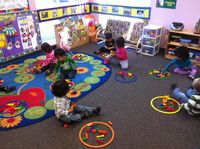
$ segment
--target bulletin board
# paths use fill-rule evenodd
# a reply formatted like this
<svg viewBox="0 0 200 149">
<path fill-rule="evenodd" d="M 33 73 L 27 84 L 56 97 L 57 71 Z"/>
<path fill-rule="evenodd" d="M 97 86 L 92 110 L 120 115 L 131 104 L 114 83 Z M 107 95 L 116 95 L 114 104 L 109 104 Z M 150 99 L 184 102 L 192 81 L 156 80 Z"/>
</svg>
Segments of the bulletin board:
<svg viewBox="0 0 200 149">
<path fill-rule="evenodd" d="M 57 19 L 63 18 L 75 15 L 85 14 L 89 14 L 90 12 L 90 5 L 88 2 L 87 4 L 81 5 L 75 5 L 63 7 L 55 8 L 48 9 L 38 10 L 38 17 L 40 22 L 52 20 Z"/>
<path fill-rule="evenodd" d="M 39 35 L 36 24 L 35 16 L 36 15 L 31 12 L 20 12 L 22 13 L 8 14 L 4 14 L 0 15 L 0 27 L 1 25 L 0 34 L 0 62 L 3 62 L 32 52 L 39 49 L 37 47 L 39 43 Z"/>
<path fill-rule="evenodd" d="M 151 8 L 149 7 L 135 7 L 125 6 L 113 5 L 99 4 L 95 3 L 91 3 L 91 13 L 97 13 L 113 15 L 123 16 L 137 18 L 146 19 L 150 19 L 150 14 Z"/>
</svg>

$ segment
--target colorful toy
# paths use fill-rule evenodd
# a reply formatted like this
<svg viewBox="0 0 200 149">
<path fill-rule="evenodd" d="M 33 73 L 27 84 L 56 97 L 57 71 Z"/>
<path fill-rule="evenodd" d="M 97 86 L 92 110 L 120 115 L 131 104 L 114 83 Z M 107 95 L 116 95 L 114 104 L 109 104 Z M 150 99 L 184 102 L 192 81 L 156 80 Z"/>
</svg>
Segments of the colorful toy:
<svg viewBox="0 0 200 149">
<path fill-rule="evenodd" d="M 79 134 L 79 139 L 81 142 L 82 143 L 86 146 L 92 148 L 101 148 L 107 146 L 114 140 L 114 136 L 115 134 L 113 129 L 109 124 L 102 122 L 93 122 L 89 123 L 85 125 L 80 129 Z M 92 145 L 90 144 L 86 142 L 90 139 L 90 143 L 91 141 L 90 137 L 89 136 L 90 134 L 93 135 L 97 134 L 96 135 L 95 139 L 98 144 L 97 145 L 94 143 L 96 145 Z M 110 136 L 110 135 L 107 135 L 109 130 L 109 133 L 110 131 L 111 133 L 111 137 L 109 140 L 108 136 Z M 104 129 L 103 129 L 99 129 L 98 127 L 100 126 L 102 125 Z M 107 129 L 108 129 L 108 132 L 107 130 L 104 130 Z M 85 129 L 85 134 L 84 132 Z M 105 141 L 108 140 L 107 142 Z M 83 133 L 83 137 L 82 135 Z M 91 138 L 93 138 L 92 136 Z M 91 132 L 93 133 L 90 133 Z"/>
<path fill-rule="evenodd" d="M 123 83 L 129 83 L 134 82 L 138 79 L 137 78 L 133 73 L 124 71 L 122 71 L 118 72 L 116 75 L 115 73 L 115 77 L 114 77 L 116 81 Z"/>
<path fill-rule="evenodd" d="M 161 113 L 166 114 L 174 114 L 180 111 L 181 107 L 179 102 L 172 98 L 167 95 L 163 96 L 158 96 L 152 99 L 150 105 L 151 103 L 151 107 L 155 110 Z M 160 109 L 158 108 L 156 108 L 155 104 L 154 106 L 154 101 L 156 101 L 157 100 L 161 100 L 162 103 L 160 105 Z"/>
<path fill-rule="evenodd" d="M 168 79 L 172 76 L 171 75 L 168 71 L 165 71 L 161 69 L 153 69 L 148 72 L 149 76 L 155 79 L 160 80 Z"/>
</svg>

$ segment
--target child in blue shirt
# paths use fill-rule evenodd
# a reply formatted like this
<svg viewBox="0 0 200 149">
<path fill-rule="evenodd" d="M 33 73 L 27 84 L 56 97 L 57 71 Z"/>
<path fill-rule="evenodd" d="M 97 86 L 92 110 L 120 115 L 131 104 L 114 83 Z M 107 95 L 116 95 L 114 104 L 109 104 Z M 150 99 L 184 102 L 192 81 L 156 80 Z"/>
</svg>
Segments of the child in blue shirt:
<svg viewBox="0 0 200 149">
<path fill-rule="evenodd" d="M 172 66 L 175 64 L 176 64 L 176 68 L 174 70 L 175 73 L 182 75 L 188 75 L 193 81 L 195 78 L 195 76 L 197 72 L 197 70 L 196 66 L 193 65 L 191 60 L 189 56 L 189 49 L 186 48 L 188 47 L 180 46 L 182 47 L 177 47 L 175 50 L 175 54 L 176 58 L 175 58 L 168 63 L 165 68 L 165 70 L 167 70 Z"/>
</svg>

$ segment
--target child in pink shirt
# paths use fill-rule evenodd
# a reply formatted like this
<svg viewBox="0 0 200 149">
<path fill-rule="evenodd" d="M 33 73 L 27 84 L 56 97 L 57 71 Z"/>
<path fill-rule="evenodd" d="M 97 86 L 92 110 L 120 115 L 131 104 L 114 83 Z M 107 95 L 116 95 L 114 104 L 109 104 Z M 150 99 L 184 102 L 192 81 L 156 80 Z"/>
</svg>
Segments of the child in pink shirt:
<svg viewBox="0 0 200 149">
<path fill-rule="evenodd" d="M 116 57 L 118 60 L 120 64 L 122 70 L 123 69 L 128 69 L 128 56 L 126 50 L 125 46 L 124 48 L 125 40 L 123 37 L 119 37 L 118 39 L 117 37 L 116 44 L 117 49 L 116 47 L 116 53 L 112 53 L 106 57 L 105 62 L 104 60 L 104 64 L 108 64 L 113 57 Z"/>
<path fill-rule="evenodd" d="M 55 56 L 54 55 L 54 51 L 51 46 L 47 43 L 46 42 L 41 45 L 41 49 L 46 55 L 46 59 L 40 62 L 39 64 L 41 67 L 41 69 L 37 69 L 35 70 L 39 73 L 41 73 L 45 71 L 47 75 L 51 74 L 52 73 L 57 62 L 57 60 Z"/>
</svg>

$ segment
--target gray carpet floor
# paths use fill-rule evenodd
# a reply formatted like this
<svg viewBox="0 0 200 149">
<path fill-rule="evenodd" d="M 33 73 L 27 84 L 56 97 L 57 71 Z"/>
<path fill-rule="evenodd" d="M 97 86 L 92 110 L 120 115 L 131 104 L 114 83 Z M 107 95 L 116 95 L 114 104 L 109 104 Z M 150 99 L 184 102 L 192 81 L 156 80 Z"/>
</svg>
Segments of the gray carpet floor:
<svg viewBox="0 0 200 149">
<path fill-rule="evenodd" d="M 149 77 L 147 72 L 151 69 L 156 68 L 162 68 L 169 62 L 163 57 L 163 53 L 152 57 L 136 54 L 134 50 L 128 50 L 130 69 L 133 72 L 138 76 L 138 80 L 134 83 L 125 83 L 125 84 L 115 81 L 114 74 L 120 71 L 117 61 L 113 60 L 111 66 L 113 71 L 111 76 L 108 81 L 97 89 L 78 101 L 78 103 L 86 105 L 101 105 L 102 111 L 100 116 L 88 119 L 80 123 L 71 125 L 69 128 L 63 128 L 54 116 L 50 118 L 35 124 L 25 127 L 8 131 L 0 132 L 0 148 L 3 149 L 78 149 L 83 149 L 88 148 L 82 145 L 78 138 L 78 132 L 83 125 L 92 121 L 104 121 L 102 122 L 112 121 L 116 136 L 112 144 L 104 148 L 109 149 L 166 149 L 200 149 L 200 118 L 190 116 L 183 110 L 176 114 L 172 115 L 161 114 L 150 107 L 150 100 L 156 96 L 170 94 L 170 85 L 175 82 L 177 83 L 180 88 L 184 91 L 191 85 L 192 81 L 185 76 L 180 76 L 172 73 L 172 77 L 168 80 L 156 80 Z M 99 48 L 96 44 L 91 43 L 72 50 L 75 51 L 89 53 L 93 53 L 93 51 Z"/>
</svg>

